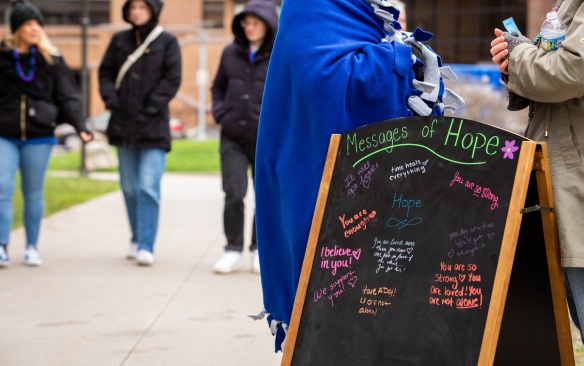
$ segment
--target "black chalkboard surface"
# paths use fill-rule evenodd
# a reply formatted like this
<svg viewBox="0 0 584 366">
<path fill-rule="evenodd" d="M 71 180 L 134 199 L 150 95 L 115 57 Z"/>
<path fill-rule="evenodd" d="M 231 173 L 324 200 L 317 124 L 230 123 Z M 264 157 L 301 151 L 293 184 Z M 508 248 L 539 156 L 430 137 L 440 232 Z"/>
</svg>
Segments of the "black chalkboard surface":
<svg viewBox="0 0 584 366">
<path fill-rule="evenodd" d="M 501 311 L 489 311 L 493 296 L 498 297 L 494 307 L 501 307 L 509 278 L 520 221 L 519 207 L 524 203 L 526 189 L 517 188 L 529 181 L 535 143 L 513 133 L 482 123 L 458 118 L 413 117 L 380 122 L 351 131 L 332 139 L 329 155 L 321 189 L 325 205 L 315 211 L 316 233 L 314 221 L 299 288 L 283 364 L 302 365 L 477 365 L 485 338 L 498 336 L 498 326 L 486 328 L 487 322 L 500 322 Z"/>
</svg>

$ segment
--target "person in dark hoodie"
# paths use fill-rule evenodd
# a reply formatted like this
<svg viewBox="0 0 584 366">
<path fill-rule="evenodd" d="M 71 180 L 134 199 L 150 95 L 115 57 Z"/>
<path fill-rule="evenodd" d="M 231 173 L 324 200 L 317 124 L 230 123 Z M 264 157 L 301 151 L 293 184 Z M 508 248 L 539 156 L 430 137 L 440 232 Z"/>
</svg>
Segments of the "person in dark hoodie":
<svg viewBox="0 0 584 366">
<path fill-rule="evenodd" d="M 127 259 L 137 259 L 138 265 L 152 265 L 154 261 L 153 252 L 158 226 L 160 199 L 160 185 L 165 166 L 165 153 L 171 150 L 171 141 L 169 123 L 169 103 L 178 90 L 181 80 L 181 51 L 176 37 L 158 26 L 159 17 L 163 4 L 161 0 L 127 0 L 123 6 L 123 19 L 132 25 L 131 29 L 118 32 L 112 38 L 99 69 L 100 92 L 106 106 L 111 112 L 107 132 L 110 144 L 116 146 L 118 151 L 120 182 L 126 205 L 131 231 L 131 241 Z M 129 58 L 133 53 L 135 57 Z"/>
<path fill-rule="evenodd" d="M 227 241 L 224 254 L 214 265 L 214 273 L 230 273 L 241 266 L 244 243 L 244 200 L 248 185 L 248 167 L 253 177 L 255 169 L 255 156 L 259 117 L 268 65 L 277 29 L 278 17 L 273 0 L 250 0 L 245 6 L 244 10 L 233 18 L 232 29 L 235 40 L 223 50 L 219 67 L 212 85 L 212 111 L 215 121 L 221 125 L 220 147 L 222 182 L 225 197 L 223 218 L 224 222 L 224 230 Z M 255 218 L 254 214 L 250 251 L 252 255 L 252 271 L 259 274 L 259 261 L 256 241 Z"/>
<path fill-rule="evenodd" d="M 24 204 L 23 214 L 26 238 L 25 263 L 30 266 L 40 266 L 42 261 L 37 249 L 37 244 L 44 207 L 44 182 L 50 156 L 56 141 L 54 130 L 57 123 L 67 122 L 74 126 L 84 142 L 89 142 L 92 138 L 91 132 L 86 129 L 81 103 L 81 98 L 73 76 L 58 50 L 52 45 L 43 29 L 44 19 L 37 7 L 30 3 L 22 0 L 13 0 L 7 16 L 11 33 L 0 45 L 0 268 L 8 266 L 10 261 L 7 250 L 13 218 L 12 198 L 15 188 L 16 173 L 20 169 Z"/>
</svg>

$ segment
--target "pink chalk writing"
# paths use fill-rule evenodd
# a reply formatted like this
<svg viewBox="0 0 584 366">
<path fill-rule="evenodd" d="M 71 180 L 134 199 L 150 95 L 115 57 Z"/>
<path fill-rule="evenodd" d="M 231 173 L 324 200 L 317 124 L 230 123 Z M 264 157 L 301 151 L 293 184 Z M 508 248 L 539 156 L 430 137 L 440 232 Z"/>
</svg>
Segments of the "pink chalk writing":
<svg viewBox="0 0 584 366">
<path fill-rule="evenodd" d="M 475 197 L 482 198 L 492 202 L 490 208 L 492 211 L 498 207 L 498 196 L 493 193 L 489 187 L 484 187 L 477 184 L 469 180 L 465 180 L 461 177 L 459 172 L 457 170 L 450 184 L 451 187 L 457 184 L 463 185 L 463 186 L 471 191 Z"/>
</svg>

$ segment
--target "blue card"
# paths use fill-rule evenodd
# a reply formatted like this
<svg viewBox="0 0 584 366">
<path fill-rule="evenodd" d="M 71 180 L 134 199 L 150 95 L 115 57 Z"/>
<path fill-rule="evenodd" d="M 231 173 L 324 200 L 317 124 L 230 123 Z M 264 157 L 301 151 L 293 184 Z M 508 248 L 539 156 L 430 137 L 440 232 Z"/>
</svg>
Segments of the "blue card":
<svg viewBox="0 0 584 366">
<path fill-rule="evenodd" d="M 514 21 L 513 17 L 511 17 L 503 21 L 503 24 L 508 33 L 516 33 L 519 35 L 521 35 L 521 33 L 518 28 L 515 22 Z"/>
</svg>

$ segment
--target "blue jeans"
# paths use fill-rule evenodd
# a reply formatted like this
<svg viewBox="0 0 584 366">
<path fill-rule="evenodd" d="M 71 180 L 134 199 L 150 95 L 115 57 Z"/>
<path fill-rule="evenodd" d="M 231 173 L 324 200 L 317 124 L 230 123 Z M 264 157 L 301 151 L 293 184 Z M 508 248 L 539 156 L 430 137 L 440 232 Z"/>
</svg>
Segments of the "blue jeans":
<svg viewBox="0 0 584 366">
<path fill-rule="evenodd" d="M 119 168 L 121 189 L 123 193 L 132 234 L 131 243 L 137 243 L 139 248 L 152 252 L 157 233 L 159 216 L 160 200 L 160 188 L 162 176 L 165 169 L 165 149 L 145 148 L 131 149 L 118 147 Z"/>
<path fill-rule="evenodd" d="M 0 244 L 8 244 L 13 221 L 13 210 L 12 199 L 14 194 L 16 173 L 20 168 L 21 176 L 21 186 L 24 203 L 23 219 L 28 246 L 36 247 L 40 230 L 41 221 L 44 211 L 44 183 L 47 169 L 53 146 L 53 143 L 43 143 L 37 144 L 5 139 L 0 137 Z"/>
<path fill-rule="evenodd" d="M 567 300 L 569 310 L 572 320 L 581 333 L 581 338 L 584 342 L 584 335 L 582 331 L 582 325 L 584 322 L 584 268 L 576 267 L 564 267 L 564 276 Z"/>
</svg>

